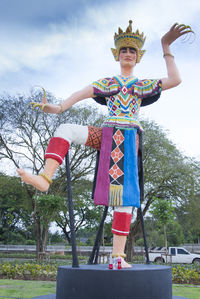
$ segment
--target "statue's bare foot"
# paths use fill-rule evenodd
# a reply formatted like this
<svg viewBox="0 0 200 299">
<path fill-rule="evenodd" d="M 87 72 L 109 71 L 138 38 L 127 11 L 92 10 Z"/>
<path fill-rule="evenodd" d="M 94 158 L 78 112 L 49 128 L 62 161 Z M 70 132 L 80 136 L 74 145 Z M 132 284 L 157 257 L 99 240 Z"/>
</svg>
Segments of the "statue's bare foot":
<svg viewBox="0 0 200 299">
<path fill-rule="evenodd" d="M 124 268 L 131 268 L 131 265 L 127 263 L 124 259 L 125 258 L 121 258 L 121 267 Z"/>
<path fill-rule="evenodd" d="M 26 183 L 31 185 L 37 189 L 43 192 L 47 191 L 50 185 L 47 180 L 45 180 L 42 176 L 38 175 L 34 175 L 26 172 L 25 170 L 21 169 L 17 169 L 18 174 L 20 175 L 22 180 Z"/>
</svg>

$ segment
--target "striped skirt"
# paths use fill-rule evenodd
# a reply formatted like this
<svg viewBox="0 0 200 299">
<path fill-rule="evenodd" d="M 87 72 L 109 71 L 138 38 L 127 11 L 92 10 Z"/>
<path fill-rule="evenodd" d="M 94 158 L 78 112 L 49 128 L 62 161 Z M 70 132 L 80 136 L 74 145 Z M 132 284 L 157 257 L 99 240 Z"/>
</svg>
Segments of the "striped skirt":
<svg viewBox="0 0 200 299">
<path fill-rule="evenodd" d="M 96 184 L 94 192 L 94 202 L 96 205 L 115 206 L 131 206 L 140 207 L 140 193 L 138 171 L 138 157 L 137 153 L 138 147 L 138 139 L 137 128 L 133 127 L 125 127 L 121 126 L 104 126 L 102 129 L 102 135 L 100 155 L 96 180 Z"/>
</svg>

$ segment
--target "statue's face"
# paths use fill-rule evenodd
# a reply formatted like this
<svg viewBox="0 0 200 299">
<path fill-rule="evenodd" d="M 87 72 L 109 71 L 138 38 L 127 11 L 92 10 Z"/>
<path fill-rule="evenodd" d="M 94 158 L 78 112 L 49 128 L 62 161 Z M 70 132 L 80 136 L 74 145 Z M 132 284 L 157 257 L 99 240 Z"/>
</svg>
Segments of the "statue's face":
<svg viewBox="0 0 200 299">
<path fill-rule="evenodd" d="M 124 47 L 125 48 L 121 48 L 120 51 L 119 55 L 119 59 L 121 66 L 129 65 L 131 66 L 135 66 L 137 58 L 137 53 L 135 49 L 134 48 Z"/>
</svg>

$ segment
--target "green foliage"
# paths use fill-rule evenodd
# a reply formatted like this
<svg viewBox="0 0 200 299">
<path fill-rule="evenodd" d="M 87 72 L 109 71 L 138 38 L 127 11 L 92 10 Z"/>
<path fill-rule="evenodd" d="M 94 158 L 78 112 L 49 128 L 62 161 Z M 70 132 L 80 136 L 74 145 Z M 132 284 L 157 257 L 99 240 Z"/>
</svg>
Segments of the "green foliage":
<svg viewBox="0 0 200 299">
<path fill-rule="evenodd" d="M 196 191 L 196 193 L 190 196 L 187 200 L 183 202 L 181 206 L 176 207 L 177 218 L 183 229 L 185 236 L 187 242 L 196 243 L 198 243 L 200 236 L 200 219 L 199 215 L 200 207 L 200 193 Z"/>
<path fill-rule="evenodd" d="M 3 259 L 12 259 L 12 258 L 16 260 L 17 259 L 33 259 L 34 261 L 35 255 L 36 254 L 30 253 L 14 253 L 16 252 L 5 253 L 1 252 L 3 253 L 0 253 L 0 258 Z"/>
<path fill-rule="evenodd" d="M 26 239 L 26 234 L 24 230 L 25 224 L 30 217 L 30 212 L 31 208 L 30 205 L 30 201 L 28 201 L 27 195 L 23 187 L 19 178 L 15 177 L 8 176 L 0 172 L 0 233 L 0 241 L 6 244 L 16 244 L 17 242 L 24 243 Z"/>
<path fill-rule="evenodd" d="M 31 263 L 16 264 L 6 263 L 2 263 L 0 266 L 0 277 L 10 279 L 25 279 L 36 280 L 40 279 L 51 280 L 56 280 L 57 270 L 57 264 L 49 264 L 41 263 L 43 264 Z M 195 266 L 172 265 L 172 279 L 173 283 L 179 283 L 184 284 L 182 283 L 193 284 L 200 284 L 200 266 L 193 267 Z M 134 262 L 143 262 L 144 258 L 142 257 L 134 257 Z M 82 259 L 86 259 L 83 256 Z"/>
<path fill-rule="evenodd" d="M 199 266 L 195 268 L 188 268 L 183 266 L 179 266 L 175 267 L 173 265 L 172 270 L 172 279 L 174 283 L 179 283 L 184 284 L 182 283 L 193 284 L 199 284 L 200 282 L 200 268 Z"/>
<path fill-rule="evenodd" d="M 37 196 L 36 200 L 36 204 L 38 212 L 39 217 L 40 215 L 40 220 L 43 225 L 49 226 L 50 222 L 52 222 L 56 216 L 58 212 L 62 209 L 62 207 L 64 199 L 63 197 L 57 195 L 45 194 L 41 194 Z"/>
<path fill-rule="evenodd" d="M 163 227 L 158 223 L 158 221 L 153 218 L 149 216 L 145 218 L 145 225 L 147 237 L 147 242 L 149 247 L 157 247 L 164 246 L 165 242 L 163 231 Z M 168 243 L 168 246 L 179 246 L 184 243 L 184 236 L 182 226 L 175 220 L 173 221 L 169 221 L 171 222 L 166 225 L 166 231 Z M 142 232 L 139 233 L 135 239 L 135 245 L 140 246 L 144 246 L 143 235 L 142 237 Z"/>
<path fill-rule="evenodd" d="M 184 244 L 185 240 L 183 232 L 183 228 L 182 227 L 177 221 L 173 221 L 167 225 L 167 232 L 168 246 L 181 246 L 179 245 Z"/>
<path fill-rule="evenodd" d="M 144 165 L 144 181 L 145 193 L 144 204 L 147 211 L 153 201 L 157 198 L 164 199 L 170 199 L 174 205 L 180 206 L 199 190 L 200 182 L 199 163 L 193 159 L 184 156 L 168 138 L 166 132 L 154 122 L 146 120 L 142 122 L 144 129 L 143 147 Z"/>
<path fill-rule="evenodd" d="M 157 221 L 159 225 L 163 226 L 165 242 L 165 246 L 166 248 L 168 247 L 167 236 L 167 228 L 166 230 L 167 224 L 168 224 L 172 222 L 174 218 L 174 208 L 171 201 L 166 199 L 161 199 L 155 198 L 151 206 L 151 211 L 154 217 Z"/>
<path fill-rule="evenodd" d="M 162 225 L 170 223 L 173 220 L 174 216 L 174 208 L 171 201 L 166 199 L 160 199 L 156 198 L 153 203 L 151 207 L 151 211 L 155 219 Z"/>
<path fill-rule="evenodd" d="M 32 280 L 37 279 L 40 277 L 45 277 L 49 279 L 53 279 L 52 278 L 56 279 L 57 268 L 55 265 L 43 264 L 32 264 L 30 263 L 11 265 L 11 263 L 3 263 L 5 264 L 0 264 L 0 276 L 11 279 L 28 279 L 28 278 Z"/>
<path fill-rule="evenodd" d="M 65 241 L 65 236 L 57 231 L 53 233 L 51 232 L 49 232 L 48 237 L 48 241 L 49 245 L 52 244 L 64 243 Z"/>
</svg>

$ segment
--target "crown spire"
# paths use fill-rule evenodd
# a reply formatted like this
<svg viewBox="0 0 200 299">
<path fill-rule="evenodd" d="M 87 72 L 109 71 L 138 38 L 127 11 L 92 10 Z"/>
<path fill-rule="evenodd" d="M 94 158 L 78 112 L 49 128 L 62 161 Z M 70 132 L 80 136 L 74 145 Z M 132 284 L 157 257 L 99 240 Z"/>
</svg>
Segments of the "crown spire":
<svg viewBox="0 0 200 299">
<path fill-rule="evenodd" d="M 126 33 L 131 33 L 132 31 L 132 20 L 129 20 L 129 25 L 126 30 Z"/>
</svg>

